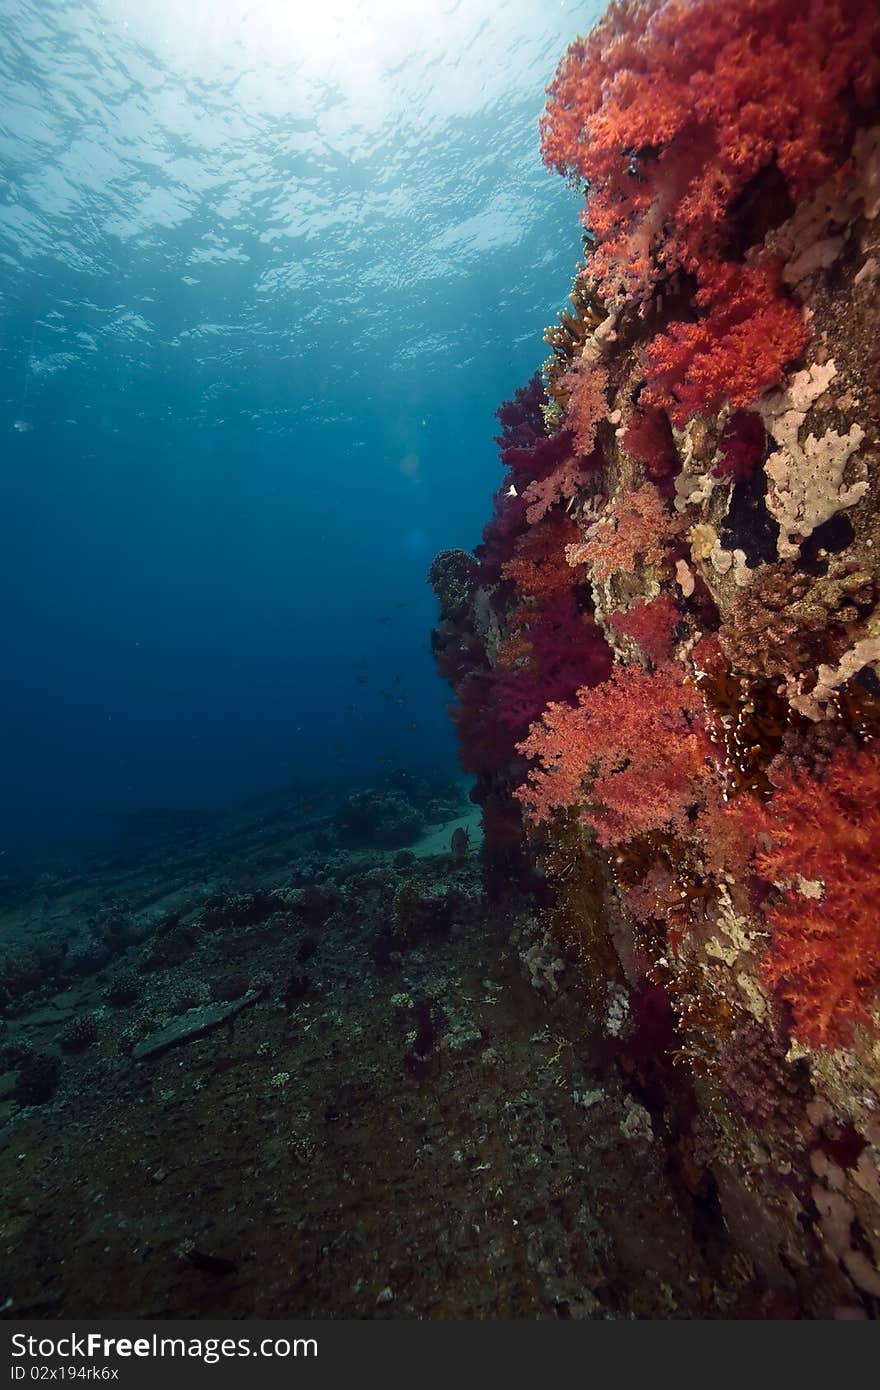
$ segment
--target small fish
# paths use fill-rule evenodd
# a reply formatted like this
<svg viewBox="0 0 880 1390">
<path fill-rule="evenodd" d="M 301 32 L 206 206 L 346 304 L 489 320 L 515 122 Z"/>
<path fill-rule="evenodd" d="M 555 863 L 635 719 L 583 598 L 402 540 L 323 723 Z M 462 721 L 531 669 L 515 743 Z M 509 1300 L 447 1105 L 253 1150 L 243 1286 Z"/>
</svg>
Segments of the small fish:
<svg viewBox="0 0 880 1390">
<path fill-rule="evenodd" d="M 17 420 L 13 422 L 13 429 L 20 433 L 26 433 L 31 431 L 33 427 L 30 423 L 22 420 Z"/>
<path fill-rule="evenodd" d="M 365 675 L 358 675 L 356 678 L 358 684 L 363 685 L 369 684 L 368 683 L 369 678 Z"/>
<path fill-rule="evenodd" d="M 469 848 L 469 832 L 464 827 L 457 827 L 453 832 L 451 838 L 451 851 L 453 862 L 459 864 L 465 860 L 468 854 Z"/>
</svg>

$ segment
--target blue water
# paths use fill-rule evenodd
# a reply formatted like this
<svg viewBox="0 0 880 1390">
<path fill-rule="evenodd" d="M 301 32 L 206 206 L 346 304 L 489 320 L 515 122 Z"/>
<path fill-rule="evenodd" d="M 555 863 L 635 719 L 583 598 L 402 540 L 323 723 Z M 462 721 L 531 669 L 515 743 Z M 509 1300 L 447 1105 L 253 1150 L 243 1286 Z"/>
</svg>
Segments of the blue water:
<svg viewBox="0 0 880 1390">
<path fill-rule="evenodd" d="M 290 781 L 369 777 L 377 767 L 455 764 L 444 689 L 433 672 L 427 641 L 436 603 L 423 578 L 436 549 L 476 543 L 499 473 L 492 440 L 494 408 L 540 364 L 542 328 L 565 298 L 579 250 L 575 195 L 539 164 L 537 130 L 543 89 L 571 36 L 590 27 L 599 5 L 541 0 L 326 0 L 309 6 L 296 0 L 1 0 L 0 28 L 0 566 L 4 643 L 0 712 L 0 849 L 105 831 L 126 811 L 146 806 L 217 806 Z"/>
</svg>

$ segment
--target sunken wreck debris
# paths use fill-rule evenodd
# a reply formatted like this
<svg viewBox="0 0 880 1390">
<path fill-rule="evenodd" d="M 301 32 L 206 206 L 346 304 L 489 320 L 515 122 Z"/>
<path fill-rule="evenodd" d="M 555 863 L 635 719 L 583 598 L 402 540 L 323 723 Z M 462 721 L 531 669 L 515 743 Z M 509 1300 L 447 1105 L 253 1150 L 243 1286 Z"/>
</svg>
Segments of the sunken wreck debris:
<svg viewBox="0 0 880 1390">
<path fill-rule="evenodd" d="M 448 600 L 448 558 L 433 567 L 442 615 L 433 643 L 439 672 L 453 685 L 460 754 L 483 810 L 486 886 L 529 893 L 539 923 L 528 950 L 534 982 L 551 994 L 572 961 L 583 979 L 587 1026 L 603 1037 L 685 1187 L 710 1203 L 741 1256 L 783 1305 L 803 1316 L 876 1317 L 880 1306 L 880 579 L 878 281 L 880 262 L 880 6 L 819 0 L 807 25 L 785 0 L 719 6 L 714 0 L 621 2 L 563 56 L 540 124 L 545 162 L 585 188 L 585 252 L 569 305 L 546 335 L 553 352 L 543 371 L 498 410 L 502 481 L 470 571 L 457 551 L 455 602 Z M 741 104 L 747 85 L 761 98 Z"/>
</svg>

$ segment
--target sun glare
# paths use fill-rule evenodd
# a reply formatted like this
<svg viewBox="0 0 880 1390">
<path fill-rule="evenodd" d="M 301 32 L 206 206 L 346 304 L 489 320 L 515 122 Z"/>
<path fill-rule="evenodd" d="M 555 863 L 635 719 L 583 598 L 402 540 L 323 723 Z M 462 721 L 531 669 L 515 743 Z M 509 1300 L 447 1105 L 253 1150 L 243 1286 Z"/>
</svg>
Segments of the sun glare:
<svg viewBox="0 0 880 1390">
<path fill-rule="evenodd" d="M 393 62 L 396 50 L 404 51 L 425 23 L 438 20 L 438 0 L 203 0 L 182 4 L 177 0 L 153 0 L 146 6 L 139 0 L 105 0 L 106 23 L 125 26 L 131 37 L 160 53 L 168 64 L 208 77 L 233 67 L 274 69 L 305 66 L 322 70 L 342 60 L 354 70 L 367 59 Z"/>
</svg>

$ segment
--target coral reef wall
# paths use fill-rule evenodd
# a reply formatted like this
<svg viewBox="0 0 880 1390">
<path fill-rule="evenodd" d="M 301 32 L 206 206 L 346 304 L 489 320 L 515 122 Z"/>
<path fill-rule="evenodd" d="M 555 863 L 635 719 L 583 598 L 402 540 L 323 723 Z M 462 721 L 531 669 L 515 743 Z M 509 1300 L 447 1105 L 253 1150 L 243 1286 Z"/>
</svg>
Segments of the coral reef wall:
<svg viewBox="0 0 880 1390">
<path fill-rule="evenodd" d="M 657 1117 L 683 1182 L 720 1210 L 729 1233 L 759 1275 L 806 1315 L 877 1316 L 880 1306 L 880 661 L 878 474 L 880 367 L 880 5 L 862 0 L 621 0 L 561 58 L 540 126 L 544 161 L 584 189 L 584 255 L 568 304 L 545 335 L 551 353 L 542 370 L 498 410 L 502 480 L 477 553 L 443 551 L 430 572 L 442 608 L 433 643 L 439 671 L 453 685 L 461 757 L 483 809 L 489 887 L 527 894 L 547 931 L 582 973 L 592 1028 Z"/>
</svg>

